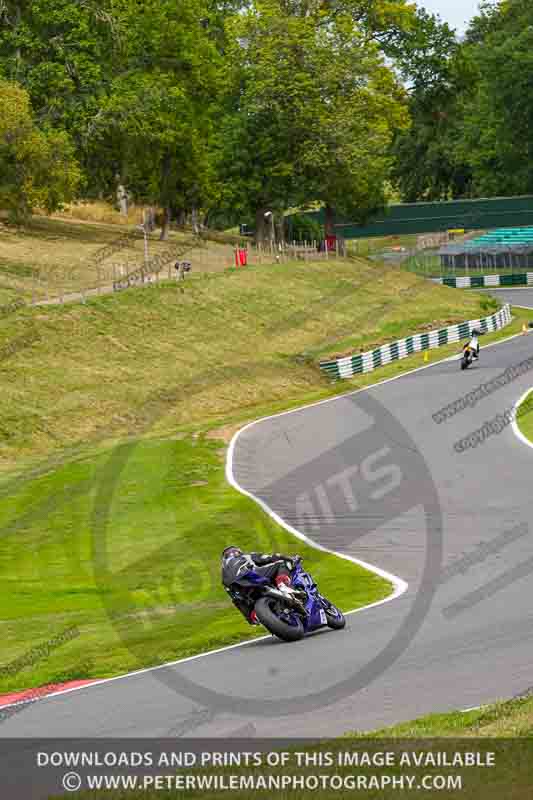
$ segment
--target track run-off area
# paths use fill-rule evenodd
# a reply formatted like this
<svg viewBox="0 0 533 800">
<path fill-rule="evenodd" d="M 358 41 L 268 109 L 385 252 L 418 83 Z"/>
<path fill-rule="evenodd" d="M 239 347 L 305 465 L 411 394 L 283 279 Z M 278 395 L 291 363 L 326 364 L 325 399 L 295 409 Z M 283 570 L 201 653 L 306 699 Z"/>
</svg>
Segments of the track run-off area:
<svg viewBox="0 0 533 800">
<path fill-rule="evenodd" d="M 350 615 L 344 632 L 324 631 L 289 646 L 269 637 L 168 665 L 123 676 L 5 710 L 0 730 L 1 737 L 186 736 L 278 737 L 339 735 L 351 730 L 366 731 L 433 712 L 472 707 L 523 693 L 533 685 L 533 597 L 533 451 L 517 438 L 510 425 L 477 446 L 459 450 L 454 445 L 514 405 L 533 384 L 533 369 L 519 376 L 444 421 L 435 422 L 436 412 L 533 356 L 533 332 L 482 348 L 480 361 L 463 374 L 456 358 L 445 360 L 363 390 L 253 423 L 238 433 L 229 452 L 228 477 L 290 529 L 322 546 L 374 567 L 390 576 L 395 588 L 390 600 Z M 494 291 L 497 299 L 533 309 L 533 289 Z M 335 586 L 320 586 L 325 595 L 335 600 Z"/>
</svg>

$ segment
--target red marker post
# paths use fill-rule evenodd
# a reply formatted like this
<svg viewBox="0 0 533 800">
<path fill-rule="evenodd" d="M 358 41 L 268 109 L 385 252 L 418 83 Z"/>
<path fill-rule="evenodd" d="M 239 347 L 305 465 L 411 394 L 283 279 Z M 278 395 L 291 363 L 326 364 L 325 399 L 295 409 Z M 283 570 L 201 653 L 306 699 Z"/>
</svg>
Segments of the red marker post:
<svg viewBox="0 0 533 800">
<path fill-rule="evenodd" d="M 236 248 L 235 251 L 235 267 L 243 266 L 247 266 L 247 250 L 243 248 Z"/>
</svg>

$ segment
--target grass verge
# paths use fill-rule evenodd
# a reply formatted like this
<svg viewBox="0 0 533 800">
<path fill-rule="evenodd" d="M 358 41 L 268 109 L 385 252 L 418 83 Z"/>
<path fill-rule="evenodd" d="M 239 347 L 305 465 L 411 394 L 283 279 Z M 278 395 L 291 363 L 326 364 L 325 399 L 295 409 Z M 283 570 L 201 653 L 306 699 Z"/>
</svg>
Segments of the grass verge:
<svg viewBox="0 0 533 800">
<path fill-rule="evenodd" d="M 155 781 L 143 792 L 82 793 L 81 798 L 109 797 L 118 800 L 130 797 L 148 800 L 192 797 L 213 800 L 226 796 L 247 798 L 257 793 L 286 800 L 305 800 L 310 796 L 323 800 L 355 796 L 371 800 L 387 800 L 412 795 L 425 800 L 436 796 L 450 800 L 460 797 L 466 800 L 530 800 L 532 784 L 531 758 L 533 754 L 533 699 L 529 697 L 485 707 L 474 711 L 435 715 L 371 733 L 352 735 L 313 744 L 301 742 L 288 747 L 271 740 L 271 750 L 266 752 L 238 740 L 230 744 L 234 752 L 255 754 L 261 766 L 213 766 L 179 769 L 159 768 L 157 773 L 178 781 L 203 781 L 203 789 L 166 788 L 161 777 L 158 790 L 154 790 Z M 295 781 L 291 788 L 272 789 L 267 795 L 261 783 L 269 781 Z M 284 767 L 269 766 L 268 754 L 277 751 L 284 754 Z M 230 779 L 236 787 L 239 781 L 251 781 L 255 787 L 228 791 Z M 217 789 L 214 780 L 226 781 L 226 787 Z M 210 753 L 213 747 L 205 742 L 205 752 Z"/>
<path fill-rule="evenodd" d="M 482 738 L 533 737 L 533 696 L 529 695 L 522 698 L 517 698 L 467 711 L 456 711 L 425 716 L 413 721 L 402 723 L 370 733 L 360 734 L 347 734 L 348 738 L 358 737 L 393 738 L 440 738 L 444 737 L 461 738 Z"/>
<path fill-rule="evenodd" d="M 521 404 L 517 410 L 517 424 L 521 433 L 533 443 L 533 402 L 532 404 L 533 396 L 533 387 L 528 394 L 524 398 Z"/>
</svg>

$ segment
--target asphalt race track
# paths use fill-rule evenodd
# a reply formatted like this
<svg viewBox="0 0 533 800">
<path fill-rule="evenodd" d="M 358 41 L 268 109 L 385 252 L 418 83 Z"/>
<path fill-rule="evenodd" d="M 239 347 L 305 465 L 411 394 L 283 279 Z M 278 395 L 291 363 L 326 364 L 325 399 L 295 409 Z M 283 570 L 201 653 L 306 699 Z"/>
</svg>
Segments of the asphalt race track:
<svg viewBox="0 0 533 800">
<path fill-rule="evenodd" d="M 431 418 L 438 410 L 533 355 L 533 333 L 482 350 L 480 362 L 462 374 L 457 360 L 448 360 L 364 391 L 259 422 L 240 433 L 234 451 L 234 479 L 295 527 L 322 544 L 377 566 L 408 582 L 409 588 L 397 600 L 350 615 L 344 632 L 325 631 L 289 646 L 271 638 L 161 669 L 122 678 L 17 708 L 0 726 L 1 737 L 30 736 L 331 736 L 355 729 L 367 730 L 432 712 L 471 707 L 524 692 L 533 685 L 533 535 L 533 450 L 521 443 L 509 428 L 460 454 L 452 445 L 513 405 L 533 382 L 533 369 L 439 425 Z M 533 289 L 494 293 L 497 297 L 533 307 Z M 321 586 L 324 593 L 335 599 L 335 586 Z"/>
<path fill-rule="evenodd" d="M 491 294 L 498 300 L 511 303 L 512 305 L 530 308 L 533 308 L 533 288 L 525 288 L 507 289 L 485 289 L 480 291 Z"/>
</svg>

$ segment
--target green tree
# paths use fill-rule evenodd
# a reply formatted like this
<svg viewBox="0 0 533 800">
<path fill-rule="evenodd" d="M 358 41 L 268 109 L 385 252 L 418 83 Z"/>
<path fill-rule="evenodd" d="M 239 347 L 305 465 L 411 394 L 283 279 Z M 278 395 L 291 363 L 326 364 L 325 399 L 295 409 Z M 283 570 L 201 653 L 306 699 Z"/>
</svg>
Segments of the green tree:
<svg viewBox="0 0 533 800">
<path fill-rule="evenodd" d="M 472 170 L 474 191 L 478 194 L 488 195 L 533 193 L 533 153 L 532 140 L 533 118 L 533 8 L 528 0 L 506 0 L 497 6 L 485 4 L 479 17 L 474 20 L 465 42 L 465 49 L 476 68 L 476 80 L 472 91 L 463 98 L 463 134 L 461 144 L 463 156 L 468 159 Z"/>
<path fill-rule="evenodd" d="M 409 202 L 424 200 L 438 200 L 469 195 L 471 179 L 471 170 L 462 155 L 460 144 L 462 133 L 462 97 L 473 81 L 472 69 L 452 29 L 436 17 L 421 9 L 417 12 L 415 24 L 404 36 L 403 47 L 399 55 L 399 64 L 408 88 L 411 125 L 396 135 L 393 148 L 394 161 L 393 178 L 399 187 L 403 199 Z"/>
<path fill-rule="evenodd" d="M 279 215 L 287 208 L 306 204 L 317 200 L 362 214 L 383 202 L 383 185 L 388 172 L 389 161 L 387 155 L 393 128 L 404 123 L 402 92 L 390 68 L 386 66 L 378 43 L 364 19 L 355 21 L 354 3 L 349 7 L 319 4 L 308 1 L 260 0 L 229 21 L 227 29 L 228 113 L 224 119 L 225 202 L 238 208 L 244 216 L 254 214 L 256 221 L 256 234 L 259 239 L 266 237 L 265 212 L 272 211 Z M 376 9 L 380 3 L 370 3 Z"/>
<path fill-rule="evenodd" d="M 216 80 L 222 10 L 200 0 L 142 0 L 64 0 L 3 1 L 0 12 L 3 24 L 0 33 L 0 68 L 9 77 L 19 80 L 28 90 L 38 117 L 71 134 L 87 179 L 87 193 L 114 196 L 117 173 L 137 198 L 163 204 L 166 208 L 191 208 L 206 202 L 214 190 L 211 114 L 217 93 Z M 210 14 L 213 18 L 213 32 L 210 28 Z"/>
<path fill-rule="evenodd" d="M 0 207 L 8 210 L 10 217 L 19 220 L 26 219 L 37 206 L 51 212 L 60 208 L 61 204 L 74 198 L 80 184 L 81 174 L 67 133 L 46 128 L 39 129 L 34 122 L 28 93 L 17 84 L 0 79 Z"/>
<path fill-rule="evenodd" d="M 0 4 L 0 70 L 7 79 L 17 81 L 28 91 L 33 109 L 40 121 L 70 133 L 82 158 L 85 153 L 84 143 L 89 134 L 90 121 L 97 112 L 100 98 L 105 92 L 113 75 L 123 34 L 117 17 L 112 14 L 115 0 L 55 0 L 3 0 Z"/>
<path fill-rule="evenodd" d="M 533 155 L 531 141 L 533 126 L 533 9 L 529 0 L 505 0 L 500 3 L 482 2 L 480 13 L 472 22 L 463 41 L 445 40 L 451 33 L 435 19 L 433 27 L 426 18 L 419 35 L 427 35 L 436 46 L 431 60 L 433 79 L 428 81 L 428 72 L 423 69 L 420 80 L 414 75 L 410 100 L 411 128 L 397 137 L 394 146 L 395 163 L 394 176 L 405 200 L 436 199 L 467 196 L 489 196 L 533 193 Z M 418 57 L 424 64 L 424 48 L 417 47 Z"/>
<path fill-rule="evenodd" d="M 126 176 L 128 185 L 137 198 L 157 203 L 165 208 L 167 223 L 171 214 L 202 209 L 211 203 L 217 192 L 216 169 L 216 137 L 214 133 L 214 123 L 219 87 L 219 51 L 216 44 L 218 32 L 211 32 L 209 25 L 209 8 L 200 0 L 184 0 L 178 5 L 172 0 L 147 0 L 143 4 L 143 15 L 139 14 L 137 4 L 129 0 L 124 0 L 121 12 L 122 25 L 128 32 L 124 45 L 123 68 L 112 81 L 93 128 L 95 141 L 103 144 L 111 138 L 120 143 L 122 173 Z"/>
</svg>

